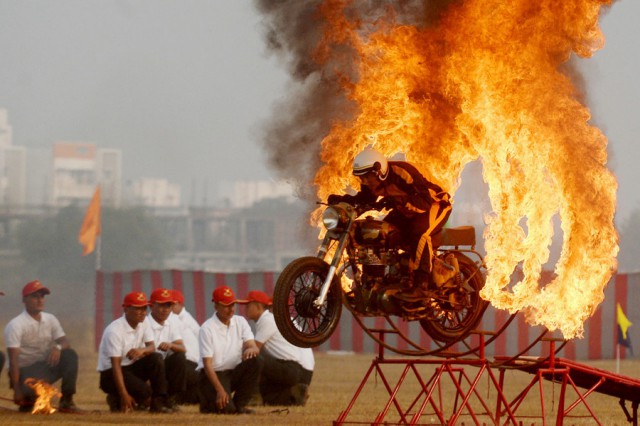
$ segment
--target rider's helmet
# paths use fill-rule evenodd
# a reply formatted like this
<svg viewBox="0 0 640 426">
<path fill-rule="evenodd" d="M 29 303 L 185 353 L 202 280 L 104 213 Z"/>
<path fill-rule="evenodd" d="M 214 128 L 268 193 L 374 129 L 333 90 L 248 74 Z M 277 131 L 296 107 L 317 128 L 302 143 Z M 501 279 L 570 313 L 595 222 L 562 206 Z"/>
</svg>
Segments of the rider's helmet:
<svg viewBox="0 0 640 426">
<path fill-rule="evenodd" d="M 388 175 L 388 162 L 385 156 L 381 153 L 372 148 L 367 147 L 355 157 L 353 164 L 353 175 L 358 176 L 364 175 L 370 172 L 374 172 L 381 181 L 385 180 Z"/>
</svg>

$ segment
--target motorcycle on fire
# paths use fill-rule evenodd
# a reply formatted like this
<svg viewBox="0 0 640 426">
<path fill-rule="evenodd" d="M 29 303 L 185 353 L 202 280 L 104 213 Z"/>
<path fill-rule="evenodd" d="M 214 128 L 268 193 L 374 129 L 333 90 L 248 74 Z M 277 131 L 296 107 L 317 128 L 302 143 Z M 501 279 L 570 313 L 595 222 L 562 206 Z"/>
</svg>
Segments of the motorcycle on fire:
<svg viewBox="0 0 640 426">
<path fill-rule="evenodd" d="M 432 238 L 434 253 L 434 269 L 454 271 L 444 283 L 435 277 L 422 297 L 408 299 L 402 295 L 411 284 L 410 250 L 400 239 L 400 232 L 391 224 L 364 214 L 373 210 L 381 211 L 384 207 L 380 202 L 373 205 L 350 205 L 344 201 L 327 207 L 323 213 L 323 223 L 327 231 L 316 256 L 302 257 L 294 260 L 284 268 L 277 281 L 273 297 L 273 312 L 278 329 L 289 342 L 300 347 L 315 347 L 326 341 L 338 326 L 343 303 L 355 314 L 363 316 L 396 316 L 408 321 L 419 321 L 422 328 L 432 339 L 446 345 L 464 338 L 477 326 L 488 304 L 478 295 L 485 283 L 484 262 L 481 255 L 475 251 L 475 229 L 471 226 L 444 228 Z M 473 261 L 468 255 L 478 260 Z"/>
</svg>

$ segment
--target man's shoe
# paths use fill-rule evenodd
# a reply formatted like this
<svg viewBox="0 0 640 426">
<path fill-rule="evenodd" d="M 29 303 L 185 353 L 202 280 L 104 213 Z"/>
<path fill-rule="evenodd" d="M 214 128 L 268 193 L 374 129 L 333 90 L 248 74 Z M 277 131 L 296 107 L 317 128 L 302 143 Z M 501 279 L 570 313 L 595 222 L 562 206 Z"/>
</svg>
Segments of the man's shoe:
<svg viewBox="0 0 640 426">
<path fill-rule="evenodd" d="M 31 402 L 26 402 L 28 403 L 24 403 L 19 406 L 18 411 L 22 413 L 31 413 L 33 410 L 34 404 Z"/>
<path fill-rule="evenodd" d="M 149 410 L 150 412 L 154 413 L 167 414 L 175 412 L 170 408 L 166 406 L 166 401 L 164 397 L 154 397 L 151 402 L 151 404 Z"/>
<path fill-rule="evenodd" d="M 82 411 L 75 404 L 72 398 L 72 396 L 63 396 L 60 400 L 58 407 L 58 411 L 62 413 L 81 413 Z"/>
<path fill-rule="evenodd" d="M 178 405 L 178 401 L 176 396 L 173 395 L 168 397 L 165 400 L 165 407 L 169 408 L 170 409 L 174 412 L 179 412 L 180 410 L 179 406 Z"/>
<path fill-rule="evenodd" d="M 237 408 L 237 414 L 255 414 L 256 412 L 255 410 L 247 407 Z"/>
<path fill-rule="evenodd" d="M 247 404 L 247 406 L 260 406 L 264 405 L 264 402 L 262 396 L 259 392 L 256 392 L 251 398 Z"/>
<path fill-rule="evenodd" d="M 293 386 L 292 386 L 290 391 L 292 396 L 294 405 L 299 405 L 304 406 L 306 403 L 309 397 L 308 389 L 308 385 L 303 383 L 299 383 Z"/>
<path fill-rule="evenodd" d="M 119 412 L 121 411 L 120 402 L 120 397 L 117 395 L 111 394 L 107 394 L 106 400 L 109 407 L 110 412 Z"/>
</svg>

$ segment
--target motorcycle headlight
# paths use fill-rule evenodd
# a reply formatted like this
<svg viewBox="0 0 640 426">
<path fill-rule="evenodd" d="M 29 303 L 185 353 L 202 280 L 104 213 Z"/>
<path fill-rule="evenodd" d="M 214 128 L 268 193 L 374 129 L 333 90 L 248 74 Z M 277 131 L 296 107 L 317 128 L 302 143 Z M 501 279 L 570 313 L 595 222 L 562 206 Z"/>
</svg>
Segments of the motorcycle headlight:
<svg viewBox="0 0 640 426">
<path fill-rule="evenodd" d="M 348 218 L 347 212 L 343 210 L 339 205 L 335 205 L 327 208 L 323 213 L 322 217 L 323 223 L 327 230 L 334 230 L 347 222 Z"/>
<path fill-rule="evenodd" d="M 340 222 L 340 214 L 336 208 L 332 207 L 328 207 L 323 213 L 322 218 L 324 226 L 329 230 L 333 230 L 337 228 Z"/>
</svg>

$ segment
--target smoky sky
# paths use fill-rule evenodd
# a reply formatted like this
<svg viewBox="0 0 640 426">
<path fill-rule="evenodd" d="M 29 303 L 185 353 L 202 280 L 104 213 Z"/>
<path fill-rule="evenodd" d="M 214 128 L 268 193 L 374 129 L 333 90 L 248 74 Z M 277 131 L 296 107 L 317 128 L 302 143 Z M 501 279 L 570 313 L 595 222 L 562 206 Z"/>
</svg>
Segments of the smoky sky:
<svg viewBox="0 0 640 426">
<path fill-rule="evenodd" d="M 144 177 L 165 177 L 182 185 L 184 203 L 191 202 L 193 186 L 199 200 L 206 186 L 212 191 L 217 183 L 233 180 L 283 178 L 294 183 L 303 195 L 315 193 L 308 185 L 318 165 L 319 144 L 335 118 L 347 119 L 355 113 L 354 106 L 337 91 L 335 77 L 309 59 L 325 24 L 317 15 L 318 0 L 298 1 L 106 0 L 94 3 L 83 0 L 0 0 L 0 108 L 6 108 L 13 128 L 13 144 L 46 150 L 56 141 L 91 141 L 103 147 L 122 149 L 125 179 Z M 578 61 L 584 80 L 584 92 L 594 120 L 609 139 L 610 163 L 620 181 L 618 203 L 623 212 L 639 207 L 640 195 L 635 187 L 640 178 L 636 140 L 640 130 L 640 97 L 637 18 L 640 14 L 640 1 L 617 1 L 600 21 L 607 44 L 591 58 Z M 373 23 L 376 16 L 393 12 L 398 23 L 429 25 L 451 1 L 369 1 L 354 1 L 350 11 Z"/>
<path fill-rule="evenodd" d="M 0 108 L 6 108 L 13 131 L 13 144 L 49 150 L 56 141 L 94 142 L 101 147 L 122 149 L 125 178 L 164 177 L 181 184 L 186 194 L 195 185 L 200 200 L 205 184 L 211 192 L 219 181 L 266 179 L 271 177 L 258 141 L 257 125 L 280 95 L 286 75 L 266 56 L 264 44 L 257 30 L 259 16 L 250 2 L 140 0 L 87 2 L 83 0 L 64 0 L 55 2 L 0 0 Z"/>
</svg>

